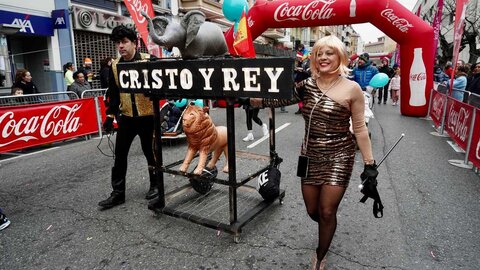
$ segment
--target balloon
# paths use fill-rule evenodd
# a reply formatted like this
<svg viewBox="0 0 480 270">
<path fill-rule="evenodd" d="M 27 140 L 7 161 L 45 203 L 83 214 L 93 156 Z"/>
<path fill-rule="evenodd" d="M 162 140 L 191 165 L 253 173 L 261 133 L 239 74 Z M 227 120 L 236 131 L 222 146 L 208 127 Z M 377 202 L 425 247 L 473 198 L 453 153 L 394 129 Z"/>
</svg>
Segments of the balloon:
<svg viewBox="0 0 480 270">
<path fill-rule="evenodd" d="M 186 106 L 187 102 L 187 99 L 183 99 L 175 101 L 175 106 L 179 107 L 177 108 L 181 108 L 185 106 Z"/>
<path fill-rule="evenodd" d="M 203 107 L 203 99 L 198 99 L 194 101 L 194 105 L 201 107 Z"/>
<path fill-rule="evenodd" d="M 242 17 L 242 13 L 245 9 L 245 13 L 248 13 L 248 2 L 245 0 L 225 0 L 222 6 L 222 11 L 225 16 L 229 21 L 236 22 L 240 21 L 241 15 Z"/>
<path fill-rule="evenodd" d="M 388 83 L 389 79 L 388 75 L 384 73 L 377 73 L 377 74 L 373 76 L 369 83 L 369 85 L 375 88 L 379 88 L 383 87 Z"/>
<path fill-rule="evenodd" d="M 234 24 L 234 33 L 236 33 L 238 29 L 238 23 L 239 25 L 238 21 L 235 21 Z"/>
</svg>

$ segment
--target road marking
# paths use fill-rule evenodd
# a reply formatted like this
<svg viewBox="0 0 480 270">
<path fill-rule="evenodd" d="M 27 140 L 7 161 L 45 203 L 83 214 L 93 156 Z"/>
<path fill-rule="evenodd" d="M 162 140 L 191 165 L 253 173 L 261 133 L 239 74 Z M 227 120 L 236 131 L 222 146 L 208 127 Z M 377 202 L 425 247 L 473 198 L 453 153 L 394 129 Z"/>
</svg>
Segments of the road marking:
<svg viewBox="0 0 480 270">
<path fill-rule="evenodd" d="M 256 146 L 262 142 L 269 138 L 269 136 L 263 136 L 263 137 L 251 144 L 247 146 L 248 149 L 252 148 Z M 286 123 L 284 124 L 276 129 L 275 128 L 275 133 L 277 133 L 281 130 L 285 128 L 291 124 L 292 123 Z"/>
<path fill-rule="evenodd" d="M 24 157 L 36 154 L 41 153 L 52 150 L 59 148 L 61 147 L 56 146 L 58 147 L 53 147 L 48 149 L 32 152 L 33 153 L 22 154 L 14 157 L 1 160 L 0 161 L 1 164 L 2 162 L 16 159 L 23 157 Z"/>
</svg>

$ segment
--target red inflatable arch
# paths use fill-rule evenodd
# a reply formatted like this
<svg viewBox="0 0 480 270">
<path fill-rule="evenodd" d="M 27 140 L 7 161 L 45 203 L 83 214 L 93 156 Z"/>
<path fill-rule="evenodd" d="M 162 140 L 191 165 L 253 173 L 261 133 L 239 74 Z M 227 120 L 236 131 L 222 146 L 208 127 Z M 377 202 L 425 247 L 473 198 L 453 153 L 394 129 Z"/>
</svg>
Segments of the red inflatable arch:
<svg viewBox="0 0 480 270">
<path fill-rule="evenodd" d="M 433 83 L 433 66 L 434 62 L 433 45 L 433 28 L 396 1 L 392 0 L 353 0 L 347 1 L 343 0 L 318 0 L 314 1 L 306 0 L 278 1 L 270 0 L 257 0 L 255 4 L 250 8 L 247 17 L 253 40 L 269 28 L 290 28 L 364 23 L 370 22 L 400 44 L 401 78 L 401 114 L 409 116 L 427 116 L 428 103 Z M 231 53 L 233 51 L 233 27 L 224 34 Z"/>
</svg>

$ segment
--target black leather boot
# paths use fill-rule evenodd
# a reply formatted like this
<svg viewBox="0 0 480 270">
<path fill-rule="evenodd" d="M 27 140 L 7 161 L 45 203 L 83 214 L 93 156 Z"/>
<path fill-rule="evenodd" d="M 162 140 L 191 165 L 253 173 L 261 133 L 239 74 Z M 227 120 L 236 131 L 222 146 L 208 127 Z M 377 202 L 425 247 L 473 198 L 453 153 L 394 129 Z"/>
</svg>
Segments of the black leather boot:
<svg viewBox="0 0 480 270">
<path fill-rule="evenodd" d="M 98 205 L 104 209 L 108 209 L 124 203 L 125 201 L 125 193 L 118 193 L 114 191 L 114 192 L 111 193 L 110 197 L 104 200 L 99 202 Z"/>
<path fill-rule="evenodd" d="M 148 192 L 146 194 L 145 199 L 149 200 L 153 199 L 158 196 L 157 182 L 157 175 L 155 169 L 156 168 L 149 167 L 149 171 L 150 185 Z"/>
<path fill-rule="evenodd" d="M 104 209 L 108 209 L 124 203 L 125 201 L 125 179 L 116 167 L 113 167 L 112 170 L 111 182 L 113 190 L 109 198 L 106 199 L 99 202 L 98 205 Z"/>
</svg>

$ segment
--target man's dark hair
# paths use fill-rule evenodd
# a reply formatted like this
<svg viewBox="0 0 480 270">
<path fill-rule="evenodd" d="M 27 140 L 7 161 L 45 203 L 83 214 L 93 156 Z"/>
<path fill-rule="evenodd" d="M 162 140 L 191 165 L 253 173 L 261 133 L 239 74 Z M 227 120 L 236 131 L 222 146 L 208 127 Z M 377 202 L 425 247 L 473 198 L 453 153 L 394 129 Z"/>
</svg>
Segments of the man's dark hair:
<svg viewBox="0 0 480 270">
<path fill-rule="evenodd" d="M 133 42 L 136 42 L 137 40 L 137 35 L 135 31 L 123 25 L 118 25 L 120 26 L 117 26 L 113 29 L 110 37 L 113 42 L 116 42 L 121 40 L 124 38 L 126 38 Z"/>
<path fill-rule="evenodd" d="M 73 77 L 74 79 L 78 79 L 78 75 L 80 74 L 84 74 L 80 71 L 77 71 L 73 73 Z"/>
</svg>

